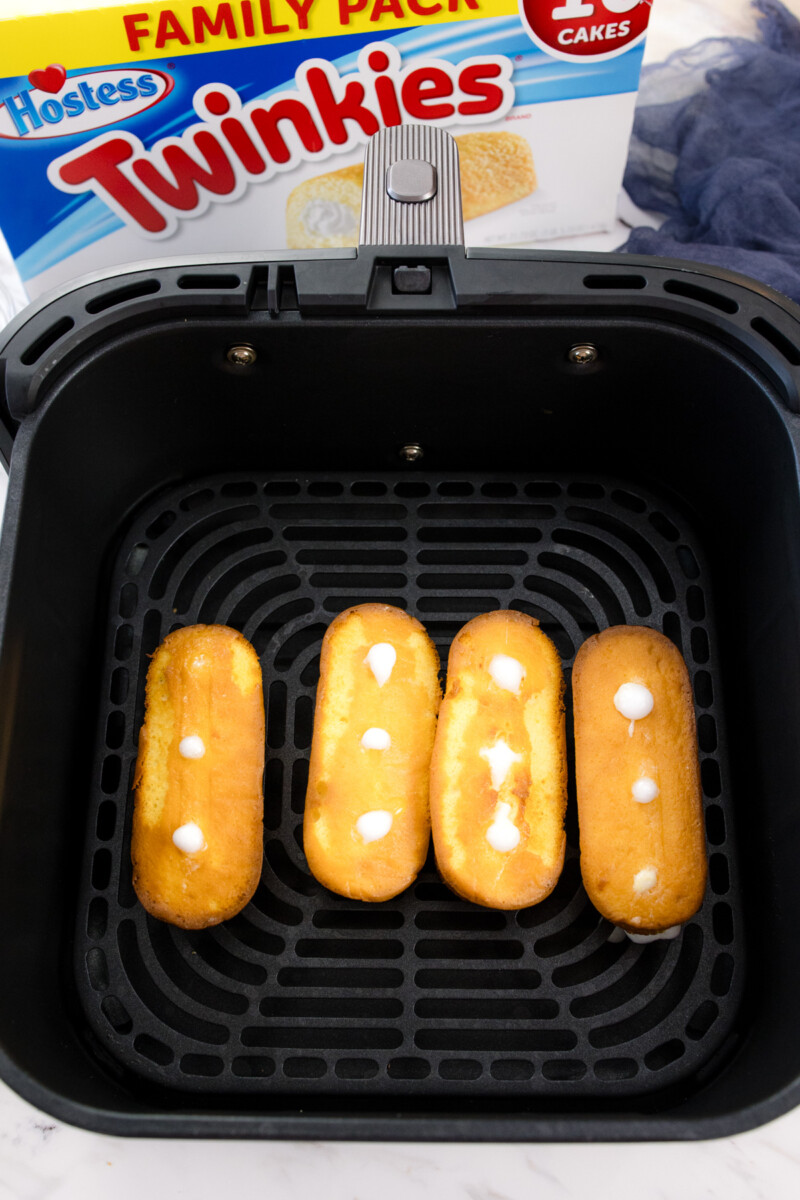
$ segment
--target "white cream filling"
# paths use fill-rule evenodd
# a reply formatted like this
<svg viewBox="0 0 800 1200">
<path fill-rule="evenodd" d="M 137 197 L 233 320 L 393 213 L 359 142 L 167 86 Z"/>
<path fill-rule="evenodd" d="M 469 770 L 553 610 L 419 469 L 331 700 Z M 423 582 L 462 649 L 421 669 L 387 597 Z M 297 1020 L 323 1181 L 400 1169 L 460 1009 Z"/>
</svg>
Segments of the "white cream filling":
<svg viewBox="0 0 800 1200">
<path fill-rule="evenodd" d="M 361 745 L 366 749 L 384 750 L 389 748 L 391 744 L 391 738 L 387 730 L 377 727 L 371 727 L 365 731 L 361 738 Z"/>
<path fill-rule="evenodd" d="M 633 891 L 635 895 L 640 895 L 652 890 L 656 886 L 658 878 L 656 869 L 652 867 L 646 867 L 641 870 L 634 876 L 633 885 Z"/>
<path fill-rule="evenodd" d="M 395 648 L 390 643 L 377 643 L 371 647 L 364 661 L 370 668 L 379 686 L 382 687 L 390 678 L 395 665 L 397 656 Z"/>
<path fill-rule="evenodd" d="M 614 705 L 618 712 L 630 721 L 629 736 L 633 736 L 636 719 L 640 720 L 649 715 L 653 708 L 654 698 L 648 688 L 643 685 L 632 682 L 626 682 L 620 686 L 614 696 Z"/>
<path fill-rule="evenodd" d="M 349 206 L 328 199 L 315 199 L 309 201 L 304 208 L 300 220 L 310 234 L 322 237 L 343 236 L 355 233 L 357 228 L 356 217 Z"/>
<path fill-rule="evenodd" d="M 652 941 L 665 940 L 671 940 L 677 937 L 681 931 L 682 925 L 675 925 L 660 932 L 649 934 L 636 934 L 624 931 L 627 937 L 633 942 L 637 944 L 644 944 Z"/>
<path fill-rule="evenodd" d="M 513 751 L 503 739 L 499 738 L 492 748 L 484 748 L 479 751 L 480 756 L 488 762 L 490 770 L 492 786 L 495 791 L 499 791 L 506 778 L 513 763 L 521 761 L 522 755 Z"/>
<path fill-rule="evenodd" d="M 521 835 L 519 830 L 510 819 L 511 805 L 501 801 L 497 806 L 493 822 L 489 827 L 486 833 L 486 839 L 495 851 L 504 853 L 515 849 L 519 843 Z"/>
<path fill-rule="evenodd" d="M 503 654 L 496 654 L 489 663 L 488 672 L 498 686 L 519 696 L 521 685 L 525 675 L 524 667 L 519 661 L 510 656 Z"/>
<path fill-rule="evenodd" d="M 189 735 L 181 739 L 179 746 L 179 752 L 182 757 L 189 759 L 200 759 L 205 755 L 206 749 L 203 739 L 196 735 Z"/>
<path fill-rule="evenodd" d="M 385 810 L 372 810 L 359 817 L 356 823 L 356 830 L 366 844 L 381 839 L 387 835 L 393 823 L 393 817 L 391 813 Z"/>
<path fill-rule="evenodd" d="M 650 803 L 659 796 L 660 790 L 655 780 L 647 776 L 642 776 L 633 783 L 632 788 L 632 796 L 634 800 L 640 803 Z"/>
<path fill-rule="evenodd" d="M 194 854 L 206 848 L 206 844 L 202 829 L 194 822 L 188 822 L 176 829 L 172 836 L 173 844 L 185 854 Z"/>
</svg>

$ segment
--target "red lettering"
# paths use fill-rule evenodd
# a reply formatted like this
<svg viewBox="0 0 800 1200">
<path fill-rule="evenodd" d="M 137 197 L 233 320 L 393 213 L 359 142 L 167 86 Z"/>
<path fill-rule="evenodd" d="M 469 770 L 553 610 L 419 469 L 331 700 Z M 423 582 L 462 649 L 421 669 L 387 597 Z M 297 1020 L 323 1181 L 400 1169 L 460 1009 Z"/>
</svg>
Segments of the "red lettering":
<svg viewBox="0 0 800 1200">
<path fill-rule="evenodd" d="M 277 34 L 287 32 L 291 29 L 289 25 L 274 25 L 272 21 L 271 5 L 270 0 L 260 0 L 260 8 L 264 34 Z"/>
<path fill-rule="evenodd" d="M 205 108 L 212 116 L 220 116 L 224 115 L 230 111 L 230 101 L 223 91 L 207 93 L 204 99 Z"/>
<path fill-rule="evenodd" d="M 239 37 L 230 3 L 222 3 L 217 8 L 216 15 L 213 20 L 203 6 L 192 7 L 193 31 L 195 43 L 204 44 L 206 29 L 212 37 L 219 36 L 224 28 L 227 36 L 230 40 L 235 40 Z"/>
<path fill-rule="evenodd" d="M 265 163 L 243 125 L 238 119 L 231 117 L 222 121 L 221 129 L 231 147 L 247 171 L 254 175 L 260 174 L 265 169 Z"/>
<path fill-rule="evenodd" d="M 276 101 L 268 110 L 258 108 L 254 109 L 251 115 L 254 127 L 260 136 L 269 155 L 277 163 L 288 162 L 291 153 L 278 127 L 280 120 L 289 120 L 294 126 L 304 146 L 308 151 L 317 152 L 323 148 L 323 142 L 307 106 L 299 100 L 287 98 Z"/>
<path fill-rule="evenodd" d="M 136 52 L 140 49 L 141 41 L 145 38 L 151 36 L 149 30 L 138 28 L 139 24 L 149 21 L 149 13 L 139 13 L 137 14 L 130 14 L 123 16 L 123 22 L 129 46 L 131 50 Z"/>
<path fill-rule="evenodd" d="M 368 0 L 339 0 L 339 16 L 341 25 L 348 25 L 350 22 L 350 14 L 363 11 L 367 6 Z"/>
<path fill-rule="evenodd" d="M 402 117 L 396 93 L 394 81 L 391 77 L 381 76 L 375 80 L 374 87 L 380 110 L 386 127 L 402 124 Z M 382 50 L 373 50 L 367 58 L 367 66 L 377 74 L 386 71 L 390 65 L 390 60 L 387 54 Z"/>
<path fill-rule="evenodd" d="M 246 129 L 238 118 L 231 117 L 221 122 L 221 129 L 232 149 L 249 173 L 257 175 L 264 171 L 265 163 L 252 141 Z M 230 112 L 231 106 L 228 96 L 222 91 L 211 91 L 206 94 L 203 102 L 208 113 L 214 116 L 224 116 Z"/>
<path fill-rule="evenodd" d="M 421 0 L 407 0 L 410 11 L 417 15 L 424 16 L 433 15 L 442 10 L 443 6 L 438 0 L 434 3 L 426 6 L 422 4 Z"/>
<path fill-rule="evenodd" d="M 298 18 L 298 30 L 308 30 L 308 14 L 316 0 L 286 0 L 288 5 Z"/>
<path fill-rule="evenodd" d="M 378 121 L 372 112 L 363 105 L 365 90 L 362 84 L 356 81 L 346 83 L 344 98 L 338 102 L 335 98 L 328 77 L 320 67 L 308 69 L 306 79 L 328 135 L 335 144 L 344 144 L 349 137 L 344 121 L 349 119 L 356 121 L 366 136 L 372 136 L 379 128 Z"/>
<path fill-rule="evenodd" d="M 176 15 L 171 10 L 165 9 L 159 15 L 155 47 L 163 50 L 168 40 L 177 40 L 183 45 L 187 46 L 191 44 L 190 39 L 181 25 Z"/>
<path fill-rule="evenodd" d="M 460 115 L 478 115 L 493 112 L 501 107 L 503 100 L 503 90 L 495 84 L 487 82 L 488 79 L 495 78 L 501 74 L 501 67 L 497 64 L 473 64 L 463 69 L 459 76 L 459 86 L 461 91 L 470 96 L 482 96 L 482 100 L 463 101 L 458 107 Z"/>
<path fill-rule="evenodd" d="M 161 233 L 166 227 L 166 221 L 162 215 L 139 191 L 123 172 L 119 170 L 119 165 L 133 157 L 134 150 L 128 141 L 122 138 L 113 138 L 85 152 L 58 168 L 58 173 L 63 182 L 74 188 L 85 190 L 81 185 L 94 182 L 109 195 L 143 228 L 152 233 Z"/>
<path fill-rule="evenodd" d="M 453 91 L 453 83 L 448 74 L 439 68 L 430 67 L 413 70 L 403 82 L 401 93 L 403 104 L 411 117 L 423 120 L 433 120 L 453 115 L 455 109 L 452 104 L 432 104 L 431 101 L 452 95 Z"/>
<path fill-rule="evenodd" d="M 163 163 L 172 172 L 174 183 L 165 178 L 150 160 L 137 160 L 132 165 L 132 169 L 142 183 L 158 198 L 179 210 L 188 211 L 198 207 L 197 183 L 215 195 L 225 195 L 233 191 L 236 183 L 234 172 L 223 147 L 211 132 L 200 130 L 192 139 L 198 151 L 205 158 L 207 167 L 203 166 L 190 156 L 182 146 L 167 145 L 163 151 Z"/>
<path fill-rule="evenodd" d="M 252 10 L 252 5 L 251 0 L 242 0 L 241 6 L 244 32 L 245 36 L 252 37 L 255 35 L 255 28 Z"/>
<path fill-rule="evenodd" d="M 372 22 L 377 22 L 384 13 L 390 13 L 398 19 L 403 19 L 405 14 L 400 0 L 375 0 L 369 19 Z"/>
<path fill-rule="evenodd" d="M 402 117 L 397 98 L 393 80 L 386 76 L 381 76 L 375 80 L 375 90 L 384 124 L 388 127 L 402 124 Z"/>
</svg>

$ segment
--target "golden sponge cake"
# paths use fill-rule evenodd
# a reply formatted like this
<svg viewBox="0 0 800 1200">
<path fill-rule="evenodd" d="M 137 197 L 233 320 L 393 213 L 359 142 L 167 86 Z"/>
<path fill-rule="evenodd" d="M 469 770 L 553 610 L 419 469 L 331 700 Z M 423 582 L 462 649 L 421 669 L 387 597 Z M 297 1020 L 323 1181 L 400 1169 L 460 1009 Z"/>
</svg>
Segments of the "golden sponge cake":
<svg viewBox="0 0 800 1200">
<path fill-rule="evenodd" d="M 508 132 L 487 131 L 462 135 L 456 138 L 459 154 L 463 214 L 464 220 L 469 220 L 496 210 L 531 194 L 538 187 L 530 144 L 520 135 Z"/>
<path fill-rule="evenodd" d="M 133 884 L 140 902 L 154 917 L 187 929 L 201 929 L 231 918 L 249 902 L 259 882 L 262 860 L 264 713 L 261 670 L 255 650 L 240 633 L 223 625 L 196 625 L 172 632 L 155 651 L 147 673 L 145 720 L 141 730 L 134 785 L 136 791 L 132 835 Z"/>
<path fill-rule="evenodd" d="M 431 769 L 431 820 L 437 864 L 446 883 L 459 895 L 478 904 L 499 909 L 516 909 L 538 903 L 551 892 L 561 873 L 565 853 L 566 761 L 562 668 L 555 646 L 530 616 L 511 610 L 494 612 L 474 618 L 457 635 L 450 650 L 445 697 L 442 704 Z"/>
<path fill-rule="evenodd" d="M 437 652 L 420 622 L 396 607 L 377 603 L 356 606 L 341 613 L 328 628 L 323 641 L 304 821 L 304 848 L 310 870 L 323 885 L 341 895 L 367 901 L 382 901 L 397 895 L 412 883 L 426 859 L 430 833 L 429 800 L 429 767 L 441 694 L 438 679 L 439 662 Z"/>
<path fill-rule="evenodd" d="M 664 635 L 647 627 L 611 627 L 586 641 L 577 655 L 573 672 L 576 773 L 582 876 L 588 895 L 601 914 L 633 935 L 664 933 L 687 921 L 702 905 L 707 869 L 694 708 L 688 673 L 679 651 Z"/>
</svg>

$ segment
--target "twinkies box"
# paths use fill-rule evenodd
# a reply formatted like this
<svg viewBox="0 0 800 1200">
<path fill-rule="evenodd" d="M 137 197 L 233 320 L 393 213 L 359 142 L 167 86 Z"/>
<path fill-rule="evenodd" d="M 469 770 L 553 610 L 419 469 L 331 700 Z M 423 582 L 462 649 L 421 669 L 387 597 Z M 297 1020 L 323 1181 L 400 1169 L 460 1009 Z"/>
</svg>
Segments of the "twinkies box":
<svg viewBox="0 0 800 1200">
<path fill-rule="evenodd" d="M 122 5 L 0 22 L 0 225 L 30 296 L 89 271 L 165 255 L 349 246 L 357 243 L 364 145 L 378 129 L 403 123 L 433 123 L 451 131 L 459 147 L 466 240 L 471 245 L 529 242 L 609 228 L 613 222 L 633 115 L 650 0 L 299 0 L 247 0 L 219 3 L 170 2 Z"/>
</svg>

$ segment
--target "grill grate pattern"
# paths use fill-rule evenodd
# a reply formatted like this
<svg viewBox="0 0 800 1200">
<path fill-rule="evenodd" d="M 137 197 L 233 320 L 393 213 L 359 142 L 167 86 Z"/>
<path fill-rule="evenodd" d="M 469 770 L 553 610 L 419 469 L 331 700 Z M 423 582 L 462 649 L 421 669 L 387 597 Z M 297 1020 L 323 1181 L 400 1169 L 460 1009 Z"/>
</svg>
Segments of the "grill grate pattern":
<svg viewBox="0 0 800 1200">
<path fill-rule="evenodd" d="M 228 476 L 177 489 L 140 513 L 123 543 L 113 572 L 98 739 L 76 939 L 76 980 L 89 1027 L 117 1062 L 137 1075 L 189 1092 L 286 1094 L 616 1097 L 643 1095 L 700 1072 L 730 1035 L 743 979 L 742 932 L 706 567 L 682 516 L 640 489 L 592 479 L 436 477 L 410 472 L 377 477 Z M 446 664 L 448 646 L 461 625 L 477 613 L 508 606 L 534 615 L 554 640 L 568 673 L 584 638 L 613 623 L 643 623 L 665 631 L 687 658 L 696 700 L 710 862 L 709 889 L 703 909 L 676 941 L 639 946 L 616 938 L 588 901 L 580 881 L 572 763 L 566 865 L 556 891 L 540 905 L 517 913 L 493 912 L 460 901 L 439 882 L 431 859 L 413 888 L 395 900 L 375 907 L 332 896 L 309 875 L 302 852 L 302 819 L 322 633 L 336 612 L 369 599 L 393 603 L 420 616 Z M 239 917 L 211 930 L 185 933 L 149 918 L 135 901 L 130 868 L 131 784 L 149 655 L 170 630 L 199 621 L 235 625 L 254 643 L 265 673 L 267 724 L 263 874 L 255 899 Z"/>
</svg>

